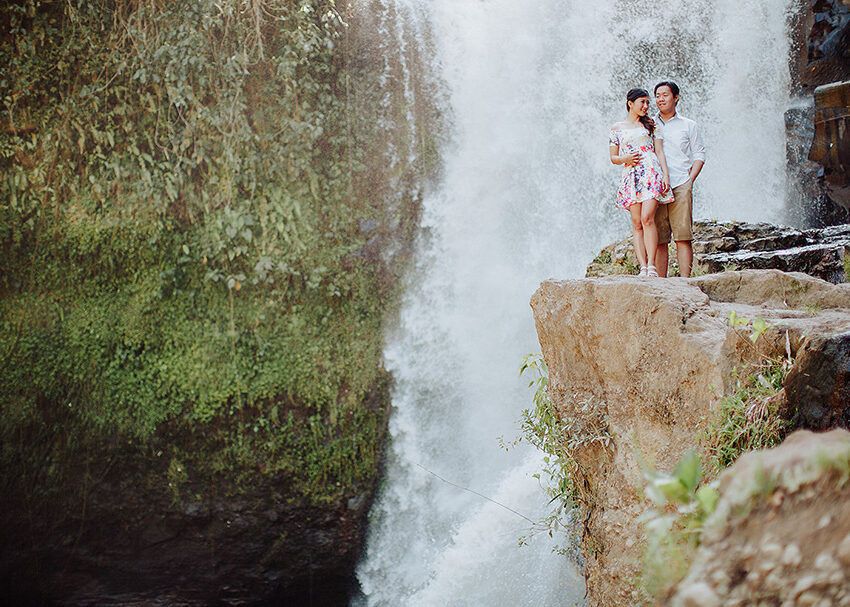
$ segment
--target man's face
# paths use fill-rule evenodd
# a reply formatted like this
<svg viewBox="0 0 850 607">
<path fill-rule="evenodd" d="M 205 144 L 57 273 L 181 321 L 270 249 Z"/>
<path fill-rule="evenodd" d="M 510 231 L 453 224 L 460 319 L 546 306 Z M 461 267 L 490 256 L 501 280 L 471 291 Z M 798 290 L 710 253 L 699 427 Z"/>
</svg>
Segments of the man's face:
<svg viewBox="0 0 850 607">
<path fill-rule="evenodd" d="M 669 86 L 665 85 L 658 88 L 655 93 L 655 99 L 657 107 L 662 114 L 671 114 L 675 112 L 676 105 L 678 101 L 678 96 L 674 96 Z"/>
</svg>

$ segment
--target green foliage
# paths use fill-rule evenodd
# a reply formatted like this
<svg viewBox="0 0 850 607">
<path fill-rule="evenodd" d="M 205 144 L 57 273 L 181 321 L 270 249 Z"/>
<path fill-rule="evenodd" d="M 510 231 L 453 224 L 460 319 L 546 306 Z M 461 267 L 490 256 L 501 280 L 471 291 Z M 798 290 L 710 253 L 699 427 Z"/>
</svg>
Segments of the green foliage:
<svg viewBox="0 0 850 607">
<path fill-rule="evenodd" d="M 694 450 L 690 450 L 681 457 L 672 474 L 667 474 L 651 468 L 644 470 L 645 492 L 657 507 L 644 513 L 641 517 L 647 537 L 642 574 L 642 585 L 650 595 L 658 599 L 666 597 L 687 572 L 697 549 L 705 520 L 714 512 L 719 498 L 716 483 L 702 484 L 702 466 L 699 455 Z"/>
<path fill-rule="evenodd" d="M 766 354 L 759 348 L 771 326 L 761 318 L 750 320 L 737 316 L 736 311 L 730 311 L 727 321 L 743 342 L 748 343 L 756 354 L 756 361 L 736 367 L 731 374 L 734 382 L 732 393 L 721 400 L 703 436 L 702 441 L 714 471 L 720 471 L 733 463 L 744 452 L 777 446 L 783 439 L 791 423 L 781 417 L 779 400 L 775 397 L 782 389 L 785 378 L 793 363 L 789 344 L 786 335 L 786 357 Z"/>
<path fill-rule="evenodd" d="M 607 249 L 604 249 L 593 259 L 592 264 L 600 264 L 604 265 L 612 263 L 612 258 L 611 251 Z"/>
<path fill-rule="evenodd" d="M 587 492 L 582 471 L 581 455 L 587 456 L 588 451 L 603 453 L 610 449 L 612 438 L 608 430 L 607 418 L 604 413 L 604 405 L 588 400 L 577 403 L 572 418 L 565 419 L 557 412 L 548 395 L 548 370 L 541 354 L 529 354 L 523 360 L 520 373 L 531 372 L 533 376 L 529 384 L 534 390 L 533 403 L 535 407 L 523 411 L 521 424 L 522 440 L 526 440 L 544 453 L 544 466 L 542 474 L 534 476 L 542 481 L 553 508 L 539 526 L 551 533 L 562 528 L 574 531 L 567 516 L 574 508 L 578 509 L 579 517 L 590 505 L 591 498 Z M 578 539 L 574 534 L 572 540 Z"/>
<path fill-rule="evenodd" d="M 788 360 L 783 358 L 766 358 L 759 362 L 737 368 L 732 372 L 735 383 L 734 391 L 721 400 L 703 437 L 704 446 L 714 470 L 719 471 L 731 465 L 742 454 L 749 451 L 777 446 L 784 438 L 790 423 L 782 418 L 778 409 L 780 403 L 773 397 L 781 390 L 786 375 L 791 366 Z"/>
<path fill-rule="evenodd" d="M 757 317 L 751 321 L 744 317 L 739 317 L 734 309 L 729 312 L 727 320 L 729 326 L 733 328 L 742 327 L 750 327 L 751 330 L 748 339 L 754 344 L 763 336 L 770 326 L 764 319 Z"/>
<path fill-rule="evenodd" d="M 150 457 L 139 445 L 164 440 L 198 441 L 196 453 L 162 449 L 191 476 L 214 472 L 250 480 L 259 475 L 278 475 L 309 499 L 325 501 L 373 480 L 387 421 L 384 409 L 363 404 L 386 395 L 381 363 L 381 322 L 392 301 L 394 284 L 380 263 L 367 261 L 359 220 L 380 217 L 381 207 L 360 184 L 381 179 L 382 175 L 363 176 L 367 154 L 381 136 L 378 127 L 350 129 L 356 99 L 347 88 L 352 76 L 343 42 L 347 27 L 331 0 L 273 0 L 250 4 L 238 0 L 114 1 L 74 0 L 60 3 L 17 2 L 0 8 L 0 24 L 10 26 L 0 53 L 0 288 L 3 466 L 12 475 L 24 465 L 45 470 L 44 488 L 73 477 L 68 462 L 103 439 Z M 21 436 L 29 436 L 33 446 L 25 452 L 12 447 Z"/>
<path fill-rule="evenodd" d="M 637 261 L 632 252 L 614 258 L 614 246 L 612 245 L 601 251 L 593 260 L 588 267 L 587 272 L 587 277 L 594 277 L 623 274 L 630 274 L 637 275 L 640 269 Z"/>
</svg>

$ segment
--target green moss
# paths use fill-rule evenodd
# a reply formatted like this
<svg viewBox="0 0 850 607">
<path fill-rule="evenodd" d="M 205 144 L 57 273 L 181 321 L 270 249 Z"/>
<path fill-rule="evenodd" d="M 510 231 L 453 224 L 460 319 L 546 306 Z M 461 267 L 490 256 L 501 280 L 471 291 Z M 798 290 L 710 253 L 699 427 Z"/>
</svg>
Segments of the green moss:
<svg viewBox="0 0 850 607">
<path fill-rule="evenodd" d="M 343 54 L 345 29 L 331 3 L 321 0 L 267 2 L 261 36 L 251 16 L 238 11 L 222 26 L 219 2 L 185 0 L 142 6 L 90 2 L 48 3 L 29 12 L 14 3 L 0 10 L 0 19 L 16 43 L 0 46 L 1 123 L 11 125 L 0 138 L 0 242 L 4 265 L 0 280 L 0 353 L 3 475 L 6 487 L 45 503 L 112 456 L 141 473 L 141 482 L 174 489 L 173 499 L 182 499 L 182 488 L 210 475 L 229 479 L 236 488 L 269 478 L 279 479 L 296 494 L 321 503 L 374 483 L 386 430 L 387 383 L 381 360 L 383 321 L 396 299 L 394 274 L 365 253 L 360 219 L 385 220 L 374 186 L 397 178 L 369 166 L 384 137 L 377 120 L 351 122 L 371 107 L 344 85 L 369 70 Z M 412 198 L 393 209 L 416 207 Z"/>
<path fill-rule="evenodd" d="M 610 264 L 612 261 L 611 253 L 608 249 L 604 249 L 595 257 L 592 263 L 597 264 Z"/>
</svg>

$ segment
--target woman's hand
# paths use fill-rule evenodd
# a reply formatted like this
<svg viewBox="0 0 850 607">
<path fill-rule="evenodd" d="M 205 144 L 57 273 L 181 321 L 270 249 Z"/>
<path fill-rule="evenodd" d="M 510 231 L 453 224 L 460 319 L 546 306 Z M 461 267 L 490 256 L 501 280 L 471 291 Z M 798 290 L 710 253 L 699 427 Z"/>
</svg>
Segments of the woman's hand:
<svg viewBox="0 0 850 607">
<path fill-rule="evenodd" d="M 634 166 L 640 163 L 640 158 L 641 156 L 639 152 L 635 151 L 621 156 L 624 166 L 629 167 Z"/>
<path fill-rule="evenodd" d="M 670 188 L 670 182 L 669 177 L 667 173 L 662 173 L 662 192 L 667 192 Z"/>
</svg>

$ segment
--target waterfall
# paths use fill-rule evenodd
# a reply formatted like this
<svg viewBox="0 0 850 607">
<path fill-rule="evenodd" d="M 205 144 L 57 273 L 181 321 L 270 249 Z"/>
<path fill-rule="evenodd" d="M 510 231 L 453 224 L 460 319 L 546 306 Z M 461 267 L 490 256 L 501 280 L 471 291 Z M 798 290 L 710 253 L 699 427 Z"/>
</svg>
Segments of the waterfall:
<svg viewBox="0 0 850 607">
<path fill-rule="evenodd" d="M 432 68 L 442 81 L 450 130 L 441 184 L 425 197 L 416 261 L 409 275 L 398 323 L 388 332 L 385 359 L 394 377 L 391 443 L 383 487 L 371 513 L 367 551 L 357 570 L 363 594 L 353 604 L 375 606 L 581 605 L 584 581 L 569 559 L 552 554 L 553 540 L 539 535 L 520 548 L 518 538 L 529 533 L 527 520 L 458 486 L 483 494 L 531 519 L 542 519 L 548 506 L 534 474 L 542 465 L 538 454 L 525 448 L 503 450 L 497 437 L 516 438 L 520 411 L 530 405 L 531 394 L 517 371 L 524 353 L 539 351 L 528 300 L 542 279 L 580 277 L 600 247 L 629 233 L 628 214 L 613 207 L 619 172 L 608 160 L 607 138 L 609 125 L 625 117 L 625 92 L 634 85 L 651 89 L 658 80 L 675 79 L 682 88 L 681 112 L 703 125 L 709 156 L 695 190 L 695 215 L 707 218 L 778 221 L 782 218 L 785 192 L 784 112 L 789 100 L 787 20 L 790 0 L 593 0 L 382 0 L 408 19 L 425 19 L 433 40 Z"/>
</svg>

